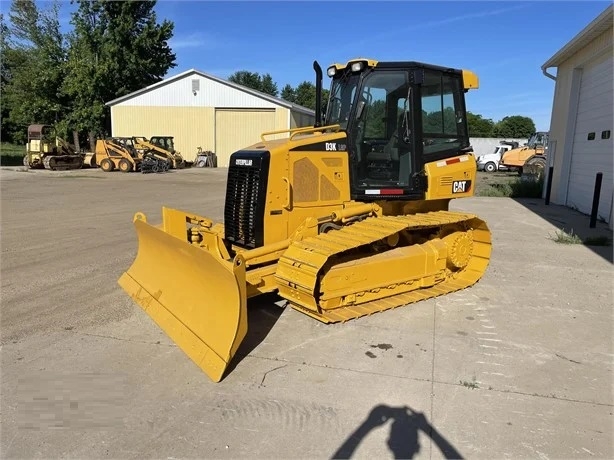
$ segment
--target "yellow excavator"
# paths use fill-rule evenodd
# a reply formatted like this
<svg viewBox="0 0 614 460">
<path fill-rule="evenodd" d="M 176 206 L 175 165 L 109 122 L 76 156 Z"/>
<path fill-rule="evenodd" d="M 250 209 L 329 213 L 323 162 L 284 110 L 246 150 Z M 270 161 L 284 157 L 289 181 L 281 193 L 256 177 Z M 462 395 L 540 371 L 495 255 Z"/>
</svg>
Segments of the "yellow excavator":
<svg viewBox="0 0 614 460">
<path fill-rule="evenodd" d="M 138 239 L 138 252 L 131 266 L 120 276 L 119 285 L 214 382 L 220 381 L 248 330 L 248 298 L 275 291 L 294 309 L 325 323 L 342 322 L 464 289 L 476 283 L 487 270 L 491 252 L 491 234 L 485 222 L 473 214 L 448 210 L 451 199 L 473 196 L 476 178 L 476 161 L 471 151 L 466 121 L 465 92 L 478 87 L 478 77 L 470 71 L 416 62 L 382 62 L 360 58 L 326 68 L 332 81 L 325 115 L 321 111 L 322 69 L 316 60 L 316 116 L 314 126 L 261 134 L 262 141 L 231 154 L 228 170 L 223 223 L 187 211 L 163 207 L 161 224 L 149 223 L 144 213 L 136 212 L 133 221 Z M 267 140 L 269 136 L 285 133 L 287 138 Z"/>
</svg>

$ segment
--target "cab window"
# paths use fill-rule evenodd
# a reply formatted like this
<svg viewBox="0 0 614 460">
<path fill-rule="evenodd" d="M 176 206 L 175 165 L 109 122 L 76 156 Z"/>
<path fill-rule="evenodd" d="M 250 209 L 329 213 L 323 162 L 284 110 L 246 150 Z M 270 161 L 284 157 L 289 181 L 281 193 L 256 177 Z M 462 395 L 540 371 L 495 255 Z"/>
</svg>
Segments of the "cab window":
<svg viewBox="0 0 614 460">
<path fill-rule="evenodd" d="M 422 123 L 424 154 L 437 153 L 452 150 L 457 150 L 468 145 L 468 141 L 465 129 L 465 122 L 461 102 L 461 85 L 460 76 L 447 74 L 436 71 L 426 71 L 424 81 L 421 87 Z"/>
</svg>

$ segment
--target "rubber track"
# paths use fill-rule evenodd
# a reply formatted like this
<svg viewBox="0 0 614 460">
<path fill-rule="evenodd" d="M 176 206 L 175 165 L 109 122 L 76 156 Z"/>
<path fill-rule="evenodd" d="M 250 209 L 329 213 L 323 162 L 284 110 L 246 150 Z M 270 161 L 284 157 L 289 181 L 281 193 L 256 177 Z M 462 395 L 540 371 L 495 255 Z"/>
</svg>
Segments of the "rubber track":
<svg viewBox="0 0 614 460">
<path fill-rule="evenodd" d="M 314 297 L 320 270 L 331 257 L 355 248 L 376 242 L 403 230 L 418 230 L 430 228 L 436 229 L 446 225 L 456 224 L 465 222 L 473 237 L 473 253 L 467 266 L 434 286 L 391 296 L 362 304 L 317 312 L 298 304 L 291 298 L 287 299 L 292 307 L 324 322 L 339 322 L 367 315 L 467 288 L 479 280 L 485 271 L 490 258 L 491 246 L 491 236 L 486 224 L 475 215 L 446 211 L 439 211 L 413 215 L 369 218 L 333 231 L 293 243 L 279 260 L 275 278 L 280 285 Z"/>
</svg>

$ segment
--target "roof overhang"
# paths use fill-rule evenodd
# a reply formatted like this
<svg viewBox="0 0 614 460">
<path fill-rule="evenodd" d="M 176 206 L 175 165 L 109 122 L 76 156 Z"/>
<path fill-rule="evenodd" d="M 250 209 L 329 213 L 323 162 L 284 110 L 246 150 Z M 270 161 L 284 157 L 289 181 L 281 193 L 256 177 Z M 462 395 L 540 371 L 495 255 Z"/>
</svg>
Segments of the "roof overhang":
<svg viewBox="0 0 614 460">
<path fill-rule="evenodd" d="M 191 75 L 197 75 L 228 86 L 247 93 L 293 111 L 299 112 L 309 115 L 315 115 L 315 111 L 311 109 L 289 102 L 278 97 L 272 96 L 218 77 L 192 68 L 148 86 L 140 89 L 131 93 L 112 100 L 105 103 L 106 106 L 113 106 L 119 103 L 123 102 L 150 91 L 173 82 L 187 77 Z"/>
<path fill-rule="evenodd" d="M 562 48 L 541 66 L 543 73 L 547 76 L 554 79 L 553 76 L 547 73 L 547 68 L 557 67 L 591 42 L 596 38 L 612 27 L 614 15 L 614 5 L 609 5 L 606 9 L 589 24 Z"/>
</svg>

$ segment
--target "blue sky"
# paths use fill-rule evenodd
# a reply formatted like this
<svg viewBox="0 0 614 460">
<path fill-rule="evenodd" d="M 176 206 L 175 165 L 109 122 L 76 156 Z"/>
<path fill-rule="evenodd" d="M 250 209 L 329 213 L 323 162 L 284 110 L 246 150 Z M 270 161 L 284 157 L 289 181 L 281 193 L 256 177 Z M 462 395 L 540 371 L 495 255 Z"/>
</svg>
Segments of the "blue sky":
<svg viewBox="0 0 614 460">
<path fill-rule="evenodd" d="M 343 62 L 359 55 L 379 60 L 413 60 L 472 70 L 480 77 L 480 89 L 467 93 L 468 110 L 496 121 L 507 115 L 522 115 L 532 117 L 539 131 L 549 129 L 554 82 L 542 74 L 541 65 L 605 9 L 611 2 L 597 1 L 447 1 L 359 1 L 323 2 L 274 1 L 270 2 L 234 1 L 159 0 L 156 9 L 160 19 L 171 19 L 175 24 L 175 34 L 170 44 L 177 56 L 177 66 L 169 71 L 171 75 L 193 68 L 225 78 L 237 70 L 270 73 L 280 89 L 287 83 L 294 86 L 305 80 L 314 81 L 312 62 L 317 59 L 324 69 L 331 62 Z M 72 9 L 67 0 L 64 8 Z"/>
</svg>

